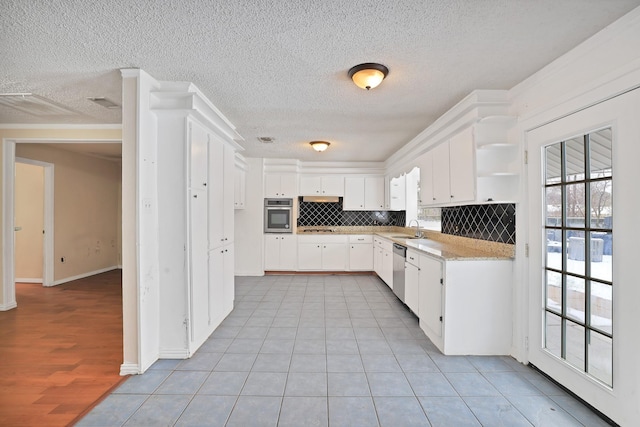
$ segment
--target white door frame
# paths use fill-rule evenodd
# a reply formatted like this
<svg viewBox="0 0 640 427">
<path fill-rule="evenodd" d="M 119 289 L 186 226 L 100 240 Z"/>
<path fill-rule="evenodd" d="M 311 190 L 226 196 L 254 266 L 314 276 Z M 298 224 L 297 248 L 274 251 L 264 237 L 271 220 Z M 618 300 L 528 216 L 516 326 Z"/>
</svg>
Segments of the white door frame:
<svg viewBox="0 0 640 427">
<path fill-rule="evenodd" d="M 3 232 L 2 237 L 3 253 L 2 260 L 3 266 L 2 283 L 3 303 L 0 307 L 0 312 L 17 307 L 15 292 L 15 253 L 14 242 L 15 224 L 14 219 L 15 197 L 15 161 L 19 160 L 28 163 L 43 165 L 51 165 L 51 167 L 45 167 L 45 237 L 44 247 L 45 257 L 43 275 L 43 286 L 52 286 L 54 277 L 53 246 L 53 204 L 53 165 L 43 162 L 39 162 L 27 159 L 16 159 L 15 152 L 17 143 L 36 143 L 40 144 L 53 143 L 122 143 L 122 139 L 63 139 L 45 138 L 41 139 L 33 138 L 8 138 L 3 140 L 2 177 L 3 203 L 2 212 L 4 220 L 2 226 Z M 47 180 L 47 169 L 51 175 Z M 49 194 L 50 200 L 46 200 Z"/>
<path fill-rule="evenodd" d="M 44 207 L 43 230 L 43 258 L 42 285 L 46 287 L 53 286 L 54 278 L 54 164 L 26 158 L 16 157 L 14 163 L 20 163 L 43 167 L 44 169 Z M 15 245 L 13 250 L 15 258 Z M 15 205 L 15 193 L 13 199 Z M 15 173 L 11 175 L 15 178 Z M 14 183 L 14 192 L 15 190 L 15 181 Z"/>
</svg>

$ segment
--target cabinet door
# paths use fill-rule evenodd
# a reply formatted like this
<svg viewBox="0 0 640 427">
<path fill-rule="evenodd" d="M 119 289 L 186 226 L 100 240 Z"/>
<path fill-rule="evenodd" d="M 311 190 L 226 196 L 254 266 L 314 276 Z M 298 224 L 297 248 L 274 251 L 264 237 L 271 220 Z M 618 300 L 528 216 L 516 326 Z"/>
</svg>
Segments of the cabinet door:
<svg viewBox="0 0 640 427">
<path fill-rule="evenodd" d="M 420 268 L 412 263 L 419 263 L 419 259 L 418 255 L 412 255 L 415 259 L 409 262 L 409 252 L 407 252 L 407 262 L 405 262 L 405 303 L 413 313 L 419 316 L 419 278 Z"/>
<path fill-rule="evenodd" d="M 209 136 L 206 130 L 195 122 L 189 122 L 189 166 L 190 170 L 189 183 L 190 188 L 206 189 L 208 178 L 207 172 L 208 170 L 207 166 L 208 156 L 207 151 L 208 140 Z"/>
<path fill-rule="evenodd" d="M 451 194 L 450 201 L 454 202 L 471 201 L 475 199 L 475 178 L 476 174 L 475 167 L 475 147 L 473 139 L 472 128 L 469 128 L 452 137 L 449 143 L 449 160 L 450 192 Z"/>
<path fill-rule="evenodd" d="M 383 256 L 382 253 L 382 249 L 374 245 L 373 251 L 374 251 L 374 271 L 381 279 L 382 277 L 382 260 Z"/>
<path fill-rule="evenodd" d="M 383 249 L 382 254 L 382 278 L 389 287 L 393 290 L 393 252 Z"/>
<path fill-rule="evenodd" d="M 434 202 L 438 204 L 449 203 L 451 196 L 450 189 L 449 166 L 449 143 L 446 142 L 432 149 L 433 163 L 433 192 Z"/>
<path fill-rule="evenodd" d="M 390 210 L 396 211 L 405 210 L 406 208 L 406 175 L 401 175 L 403 176 L 392 178 L 390 184 L 389 190 L 390 194 Z"/>
<path fill-rule="evenodd" d="M 210 186 L 208 184 L 209 230 L 209 250 L 224 245 L 225 223 L 224 208 L 221 202 L 224 198 L 224 142 L 213 137 L 209 141 L 208 153 L 209 161 L 208 169 Z"/>
<path fill-rule="evenodd" d="M 291 198 L 297 197 L 298 193 L 297 176 L 296 174 L 282 174 L 280 181 L 280 197 Z"/>
<path fill-rule="evenodd" d="M 326 176 L 321 178 L 321 187 L 322 195 L 333 196 L 344 196 L 345 192 L 344 183 L 344 176 Z"/>
<path fill-rule="evenodd" d="M 280 270 L 280 236 L 271 234 L 263 236 L 265 237 L 264 244 L 264 270 Z"/>
<path fill-rule="evenodd" d="M 348 177 L 345 180 L 345 191 L 343 203 L 343 210 L 365 210 L 365 182 L 364 178 Z"/>
<path fill-rule="evenodd" d="M 225 318 L 233 309 L 235 294 L 235 282 L 234 267 L 235 263 L 234 256 L 234 244 L 232 243 L 223 247 L 224 253 L 223 283 L 223 310 Z"/>
<path fill-rule="evenodd" d="M 297 240 L 295 235 L 281 235 L 280 238 L 280 253 L 279 266 L 280 270 L 288 271 L 292 271 L 296 270 L 297 266 Z"/>
<path fill-rule="evenodd" d="M 384 200 L 385 196 L 384 191 L 384 177 L 366 177 L 365 180 L 365 184 L 364 188 L 365 194 L 365 210 L 384 210 Z"/>
<path fill-rule="evenodd" d="M 208 242 L 207 233 L 203 232 L 207 226 L 207 205 L 206 190 L 191 189 L 189 193 L 190 197 L 189 208 L 189 310 L 190 342 L 197 348 L 209 335 L 209 320 L 208 257 Z"/>
<path fill-rule="evenodd" d="M 318 243 L 302 243 L 298 243 L 298 270 L 305 270 L 318 271 L 322 269 L 322 244 Z"/>
<path fill-rule="evenodd" d="M 304 196 L 322 195 L 322 177 L 315 177 L 301 176 L 300 181 L 299 194 Z"/>
<path fill-rule="evenodd" d="M 419 198 L 420 196 L 419 205 L 422 206 L 431 205 L 435 203 L 435 198 L 433 190 L 434 186 L 433 179 L 433 155 L 432 150 L 423 154 L 419 160 L 420 176 L 420 191 Z"/>
<path fill-rule="evenodd" d="M 224 248 L 220 247 L 209 251 L 209 307 L 211 320 L 211 324 L 213 328 L 217 327 L 225 318 L 224 293 Z"/>
<path fill-rule="evenodd" d="M 280 187 L 281 175 L 277 174 L 265 174 L 264 179 L 265 177 L 265 185 L 264 192 L 266 198 L 270 198 L 283 197 L 281 193 Z"/>
<path fill-rule="evenodd" d="M 344 243 L 324 243 L 322 246 L 322 269 L 330 271 L 342 271 L 346 270 L 346 259 L 347 255 L 346 250 L 347 245 Z"/>
<path fill-rule="evenodd" d="M 235 168 L 234 191 L 234 209 L 245 209 L 245 187 L 246 173 L 243 169 Z"/>
<path fill-rule="evenodd" d="M 442 262 L 427 256 L 420 256 L 420 264 L 421 268 L 420 273 L 419 308 L 420 318 L 420 327 L 429 335 L 434 334 L 439 337 L 442 336 L 442 323 L 441 319 L 442 313 L 442 291 L 443 267 Z"/>
<path fill-rule="evenodd" d="M 369 271 L 373 270 L 374 264 L 374 253 L 373 244 L 369 243 L 351 243 L 349 246 L 349 269 L 355 271 Z"/>
<path fill-rule="evenodd" d="M 234 196 L 235 160 L 235 152 L 233 148 L 225 143 L 223 151 L 224 158 L 223 171 L 223 179 L 222 183 L 223 187 L 223 201 L 222 206 L 223 214 L 224 244 L 234 241 Z"/>
</svg>

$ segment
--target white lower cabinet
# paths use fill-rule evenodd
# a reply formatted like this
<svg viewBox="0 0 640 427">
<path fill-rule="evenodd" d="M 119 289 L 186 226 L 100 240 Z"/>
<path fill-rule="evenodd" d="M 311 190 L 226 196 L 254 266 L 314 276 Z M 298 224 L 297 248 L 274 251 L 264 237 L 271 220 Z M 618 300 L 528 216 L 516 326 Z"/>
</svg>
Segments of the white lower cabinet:
<svg viewBox="0 0 640 427">
<path fill-rule="evenodd" d="M 458 260 L 442 261 L 426 255 L 420 255 L 419 288 L 419 307 L 420 327 L 441 352 L 446 355 L 505 355 L 510 353 L 512 335 L 511 298 L 512 260 Z"/>
<path fill-rule="evenodd" d="M 214 329 L 232 311 L 234 300 L 234 244 L 229 244 L 209 251 L 209 298 L 210 322 Z"/>
<path fill-rule="evenodd" d="M 374 260 L 373 235 L 349 235 L 349 270 L 354 271 L 372 271 L 374 268 Z"/>
<path fill-rule="evenodd" d="M 297 267 L 297 242 L 296 235 L 292 234 L 265 234 L 264 269 L 268 271 L 295 271 Z"/>
<path fill-rule="evenodd" d="M 343 271 L 347 269 L 346 259 L 348 254 L 347 250 L 348 236 L 344 235 L 338 236 L 298 236 L 298 270 L 305 271 Z"/>
<path fill-rule="evenodd" d="M 416 316 L 419 316 L 419 278 L 421 270 L 420 265 L 420 257 L 418 252 L 407 249 L 405 265 L 405 303 Z"/>
<path fill-rule="evenodd" d="M 376 236 L 374 239 L 374 270 L 379 277 L 393 290 L 393 241 Z"/>
</svg>

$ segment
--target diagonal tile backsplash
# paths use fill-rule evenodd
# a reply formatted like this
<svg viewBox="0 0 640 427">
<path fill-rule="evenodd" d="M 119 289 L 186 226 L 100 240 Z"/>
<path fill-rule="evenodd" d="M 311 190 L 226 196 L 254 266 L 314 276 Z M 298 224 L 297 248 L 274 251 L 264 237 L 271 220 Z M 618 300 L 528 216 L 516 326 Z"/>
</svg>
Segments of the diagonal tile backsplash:
<svg viewBox="0 0 640 427">
<path fill-rule="evenodd" d="M 296 224 L 301 227 L 316 226 L 404 226 L 406 215 L 404 211 L 391 212 L 389 211 L 342 211 L 342 197 L 338 203 L 328 203 L 304 202 L 300 196 L 299 201 L 299 216 Z"/>
<path fill-rule="evenodd" d="M 503 243 L 514 244 L 516 240 L 515 229 L 515 204 L 491 204 L 487 205 L 472 205 L 453 207 L 446 207 L 442 208 L 442 233 L 460 236 Z"/>
</svg>

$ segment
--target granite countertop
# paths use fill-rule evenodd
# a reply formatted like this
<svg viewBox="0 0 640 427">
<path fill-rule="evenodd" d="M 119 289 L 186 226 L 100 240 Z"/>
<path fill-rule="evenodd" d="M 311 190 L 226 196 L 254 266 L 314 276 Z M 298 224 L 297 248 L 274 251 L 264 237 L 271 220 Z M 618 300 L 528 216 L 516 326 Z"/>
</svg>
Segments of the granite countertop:
<svg viewBox="0 0 640 427">
<path fill-rule="evenodd" d="M 410 237 L 406 239 L 400 239 L 392 237 L 386 237 L 398 244 L 402 244 L 409 249 L 413 249 L 444 260 L 449 261 L 476 260 L 511 260 L 512 257 L 507 256 L 468 246 L 458 244 L 442 242 L 425 238 L 417 239 Z M 383 237 L 390 233 L 379 233 Z"/>
<path fill-rule="evenodd" d="M 316 234 L 328 235 L 353 234 L 374 234 L 407 247 L 446 261 L 479 260 L 512 260 L 514 256 L 514 245 L 486 241 L 449 235 L 423 229 L 424 238 L 415 239 L 413 234 L 414 229 L 403 227 L 299 227 L 296 233 L 302 235 L 312 235 L 316 233 L 303 232 L 304 229 L 329 229 L 333 231 L 329 233 L 320 232 Z"/>
</svg>

